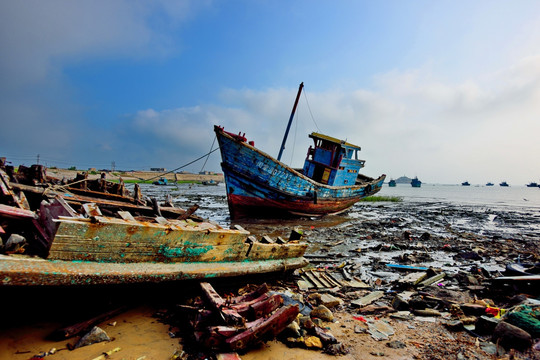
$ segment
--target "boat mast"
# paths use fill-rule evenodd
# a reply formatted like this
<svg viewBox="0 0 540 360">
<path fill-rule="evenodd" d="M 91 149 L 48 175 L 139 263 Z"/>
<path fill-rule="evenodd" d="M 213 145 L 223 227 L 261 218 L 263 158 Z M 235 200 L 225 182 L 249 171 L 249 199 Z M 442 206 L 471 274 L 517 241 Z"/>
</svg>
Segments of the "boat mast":
<svg viewBox="0 0 540 360">
<path fill-rule="evenodd" d="M 299 87 L 297 95 L 288 123 L 284 136 L 277 160 L 280 161 L 284 148 L 285 150 L 285 145 L 291 125 L 296 109 L 302 89 L 303 89 L 303 82 L 302 82 Z"/>
</svg>

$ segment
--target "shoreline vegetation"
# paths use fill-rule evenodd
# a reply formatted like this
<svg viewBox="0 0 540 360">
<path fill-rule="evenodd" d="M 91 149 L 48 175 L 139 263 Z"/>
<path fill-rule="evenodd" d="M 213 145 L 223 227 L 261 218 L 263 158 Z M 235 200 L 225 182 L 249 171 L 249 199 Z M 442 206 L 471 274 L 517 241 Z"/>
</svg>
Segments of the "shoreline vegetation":
<svg viewBox="0 0 540 360">
<path fill-rule="evenodd" d="M 402 202 L 403 200 L 404 199 L 398 196 L 370 196 L 359 200 L 362 202 Z"/>
</svg>

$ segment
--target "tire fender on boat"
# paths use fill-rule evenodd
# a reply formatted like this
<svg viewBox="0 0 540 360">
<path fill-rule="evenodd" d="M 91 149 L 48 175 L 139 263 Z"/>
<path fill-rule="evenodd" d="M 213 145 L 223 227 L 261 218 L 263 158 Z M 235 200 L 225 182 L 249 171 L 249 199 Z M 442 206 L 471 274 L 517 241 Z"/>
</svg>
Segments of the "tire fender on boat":
<svg viewBox="0 0 540 360">
<path fill-rule="evenodd" d="M 373 185 L 369 184 L 365 187 L 365 190 L 364 192 L 367 196 L 372 190 L 372 186 Z"/>
</svg>

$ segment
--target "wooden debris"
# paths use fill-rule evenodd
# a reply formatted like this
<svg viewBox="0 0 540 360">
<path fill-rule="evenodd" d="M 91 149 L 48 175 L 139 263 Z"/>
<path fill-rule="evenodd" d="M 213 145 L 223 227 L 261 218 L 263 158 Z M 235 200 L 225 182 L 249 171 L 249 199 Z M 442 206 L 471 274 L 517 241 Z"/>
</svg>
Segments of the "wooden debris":
<svg viewBox="0 0 540 360">
<path fill-rule="evenodd" d="M 351 305 L 352 305 L 360 307 L 365 306 L 371 303 L 376 300 L 381 298 L 385 295 L 383 291 L 375 291 L 359 299 L 351 301 Z"/>
<path fill-rule="evenodd" d="M 226 324 L 239 325 L 243 325 L 245 322 L 244 318 L 235 310 L 230 308 L 225 308 L 226 302 L 214 289 L 209 283 L 203 282 L 200 285 L 206 298 L 212 306 L 215 311 L 219 314 Z"/>
<path fill-rule="evenodd" d="M 434 283 L 443 279 L 446 275 L 443 271 L 442 273 L 438 274 L 420 282 L 418 285 L 422 287 L 423 286 L 428 286 Z"/>
<path fill-rule="evenodd" d="M 280 294 L 268 294 L 268 287 L 264 284 L 249 294 L 231 298 L 225 300 L 217 293 L 209 283 L 200 283 L 203 293 L 210 306 L 210 311 L 224 321 L 225 325 L 218 325 L 194 328 L 195 339 L 202 345 L 214 349 L 233 351 L 241 350 L 268 338 L 273 338 L 295 319 L 300 311 L 298 305 L 292 305 L 282 306 L 283 300 Z M 192 315 L 200 314 L 200 310 L 185 308 Z M 249 322 L 241 315 L 248 315 L 255 319 Z M 216 318 L 214 315 L 206 318 Z"/>
<path fill-rule="evenodd" d="M 56 330 L 51 334 L 51 338 L 59 340 L 67 339 L 80 334 L 90 329 L 97 324 L 113 317 L 127 310 L 127 307 L 120 307 L 104 313 L 84 321 Z"/>
</svg>

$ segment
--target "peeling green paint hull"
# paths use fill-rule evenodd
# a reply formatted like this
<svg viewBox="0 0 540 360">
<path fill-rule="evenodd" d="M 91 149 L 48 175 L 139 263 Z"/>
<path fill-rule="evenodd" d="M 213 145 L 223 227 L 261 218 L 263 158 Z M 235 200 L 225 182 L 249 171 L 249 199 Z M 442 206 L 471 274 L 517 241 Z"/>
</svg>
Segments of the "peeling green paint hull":
<svg viewBox="0 0 540 360">
<path fill-rule="evenodd" d="M 73 261 L 51 260 L 19 256 L 10 256 L 0 255 L 0 284 L 6 286 L 42 286 L 91 285 L 153 283 L 183 280 L 239 276 L 248 274 L 280 272 L 297 269 L 307 265 L 307 261 L 303 257 L 275 260 L 220 262 L 164 263 L 105 263 L 85 261 Z"/>
</svg>

